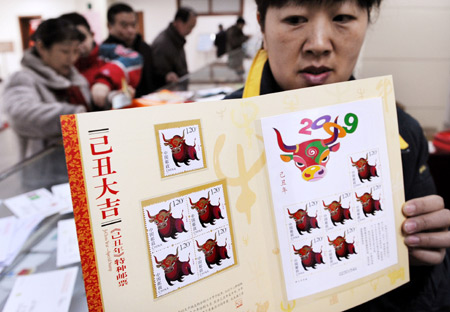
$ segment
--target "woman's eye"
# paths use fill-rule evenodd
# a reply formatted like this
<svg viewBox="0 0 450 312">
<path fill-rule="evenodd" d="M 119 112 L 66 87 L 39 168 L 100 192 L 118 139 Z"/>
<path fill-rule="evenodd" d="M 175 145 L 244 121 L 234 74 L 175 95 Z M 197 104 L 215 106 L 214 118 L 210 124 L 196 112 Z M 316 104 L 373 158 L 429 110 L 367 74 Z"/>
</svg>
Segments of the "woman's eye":
<svg viewBox="0 0 450 312">
<path fill-rule="evenodd" d="M 325 162 L 328 161 L 329 156 L 325 157 L 322 161 L 323 164 Z"/>
<path fill-rule="evenodd" d="M 355 19 L 355 17 L 351 15 L 348 15 L 342 14 L 334 17 L 333 19 L 335 22 L 344 23 L 349 22 Z"/>
<path fill-rule="evenodd" d="M 301 168 L 305 166 L 304 164 L 300 162 L 296 162 L 297 167 Z"/>
<path fill-rule="evenodd" d="M 302 23 L 307 22 L 307 19 L 305 17 L 301 16 L 289 16 L 284 19 L 284 22 L 291 25 L 296 25 Z"/>
</svg>

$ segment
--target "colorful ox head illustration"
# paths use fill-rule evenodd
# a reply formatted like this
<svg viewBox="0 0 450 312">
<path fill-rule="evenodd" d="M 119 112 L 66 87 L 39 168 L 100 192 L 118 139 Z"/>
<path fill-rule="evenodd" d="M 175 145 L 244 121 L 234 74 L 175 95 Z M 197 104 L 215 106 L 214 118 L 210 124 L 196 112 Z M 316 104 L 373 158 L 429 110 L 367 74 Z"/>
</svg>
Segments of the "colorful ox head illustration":
<svg viewBox="0 0 450 312">
<path fill-rule="evenodd" d="M 322 179 L 326 174 L 326 165 L 329 159 L 330 152 L 334 152 L 339 151 L 340 143 L 335 143 L 338 137 L 339 130 L 336 127 L 332 136 L 326 139 L 315 139 L 294 145 L 286 145 L 283 140 L 279 131 L 274 128 L 276 134 L 279 147 L 283 152 L 290 153 L 280 155 L 281 159 L 286 162 L 293 160 L 297 168 L 301 170 L 303 179 L 307 181 L 316 181 Z M 337 123 L 337 117 L 335 121 Z"/>
</svg>

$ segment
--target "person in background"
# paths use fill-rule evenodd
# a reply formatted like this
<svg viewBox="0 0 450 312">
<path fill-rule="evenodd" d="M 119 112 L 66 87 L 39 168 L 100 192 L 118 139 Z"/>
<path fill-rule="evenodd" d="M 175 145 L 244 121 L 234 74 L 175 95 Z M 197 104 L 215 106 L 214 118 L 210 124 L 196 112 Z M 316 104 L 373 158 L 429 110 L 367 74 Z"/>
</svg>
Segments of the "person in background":
<svg viewBox="0 0 450 312">
<path fill-rule="evenodd" d="M 50 145 L 61 141 L 60 116 L 85 112 L 91 110 L 90 101 L 89 86 L 87 81 L 73 66 L 79 55 L 80 44 L 86 37 L 73 25 L 64 19 L 48 19 L 40 24 L 33 36 L 35 43 L 34 47 L 26 51 L 21 62 L 22 69 L 12 75 L 5 85 L 3 96 L 3 103 L 14 131 L 19 135 L 22 157 L 29 156 L 45 148 Z"/>
<path fill-rule="evenodd" d="M 186 41 L 185 37 L 190 34 L 193 28 L 195 27 L 197 19 L 196 12 L 190 8 L 182 7 L 177 11 L 173 21 L 169 25 L 169 26 L 158 35 L 152 43 L 156 75 L 158 76 L 157 81 L 158 88 L 166 84 L 171 83 L 178 82 L 179 78 L 189 73 L 184 48 Z"/>
<path fill-rule="evenodd" d="M 244 70 L 243 63 L 245 56 L 245 52 L 242 47 L 243 43 L 249 39 L 249 36 L 243 34 L 243 28 L 245 25 L 245 20 L 241 17 L 239 17 L 234 25 L 227 29 L 226 34 L 227 38 L 228 64 L 229 67 L 235 70 L 238 75 L 243 75 L 245 71 Z"/>
<path fill-rule="evenodd" d="M 217 48 L 216 52 L 216 56 L 219 58 L 220 57 L 224 54 L 226 53 L 227 45 L 227 36 L 222 24 L 219 24 L 219 31 L 216 35 L 215 37 L 214 44 Z"/>
<path fill-rule="evenodd" d="M 346 81 L 354 79 L 352 75 L 370 20 L 370 14 L 373 8 L 378 8 L 382 0 L 305 0 L 256 0 L 258 13 L 257 17 L 263 36 L 263 48 L 255 58 L 253 67 L 263 66 L 262 72 L 251 71 L 244 88 L 228 96 L 228 98 L 238 98 Z M 444 202 L 440 196 L 435 195 L 435 187 L 427 163 L 428 149 L 420 124 L 398 107 L 397 111 L 400 135 L 409 146 L 401 151 L 405 195 L 406 201 L 401 209 L 406 218 L 401 227 L 409 253 L 411 282 L 353 309 L 353 311 L 450 311 L 450 259 L 446 249 L 450 247 L 450 211 L 444 207 Z M 255 84 L 260 86 L 254 89 Z"/>
<path fill-rule="evenodd" d="M 107 15 L 109 36 L 102 44 L 118 44 L 124 46 L 137 52 L 143 57 L 143 66 L 140 80 L 135 92 L 135 97 L 140 97 L 150 93 L 156 89 L 153 74 L 153 68 L 152 49 L 143 39 L 141 35 L 137 31 L 137 15 L 129 5 L 122 3 L 115 3 L 108 10 Z M 102 92 L 107 93 L 108 92 L 106 88 Z"/>
<path fill-rule="evenodd" d="M 90 26 L 86 19 L 80 14 L 74 12 L 63 15 L 59 17 L 67 20 L 76 26 L 78 30 L 84 34 L 86 38 L 80 45 L 80 56 L 75 65 L 80 72 L 88 81 L 91 87 L 92 97 L 95 105 L 102 108 L 110 108 L 114 97 L 121 92 L 123 81 L 125 81 L 128 86 L 129 97 L 133 98 L 135 90 L 140 81 L 143 63 L 142 56 L 137 52 L 127 48 L 119 44 L 103 44 L 99 46 L 95 42 Z M 108 90 L 106 93 L 102 90 Z"/>
</svg>

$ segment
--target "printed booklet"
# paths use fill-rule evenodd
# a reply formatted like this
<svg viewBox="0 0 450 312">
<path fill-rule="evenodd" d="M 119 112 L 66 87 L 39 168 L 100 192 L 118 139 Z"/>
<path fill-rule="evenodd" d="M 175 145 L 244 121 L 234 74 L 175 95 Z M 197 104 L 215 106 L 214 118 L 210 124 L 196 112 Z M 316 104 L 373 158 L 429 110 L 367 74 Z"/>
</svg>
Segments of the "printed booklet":
<svg viewBox="0 0 450 312">
<path fill-rule="evenodd" d="M 90 311 L 174 311 L 183 312 L 206 311 L 300 311 L 308 310 L 340 311 L 362 303 L 400 286 L 409 280 L 408 257 L 400 229 L 403 220 L 401 209 L 404 199 L 400 146 L 392 78 L 385 76 L 234 100 L 180 104 L 63 116 L 61 120 L 87 299 Z"/>
</svg>

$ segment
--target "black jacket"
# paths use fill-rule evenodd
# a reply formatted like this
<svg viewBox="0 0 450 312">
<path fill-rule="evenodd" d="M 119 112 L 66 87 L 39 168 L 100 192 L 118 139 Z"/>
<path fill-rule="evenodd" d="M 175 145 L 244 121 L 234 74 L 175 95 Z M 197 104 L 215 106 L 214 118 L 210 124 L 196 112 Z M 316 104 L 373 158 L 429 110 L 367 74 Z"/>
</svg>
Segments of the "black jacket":
<svg viewBox="0 0 450 312">
<path fill-rule="evenodd" d="M 180 35 L 172 24 L 171 22 L 168 27 L 159 34 L 152 43 L 155 66 L 157 78 L 157 86 L 158 88 L 166 84 L 165 77 L 169 72 L 174 72 L 180 78 L 188 73 L 188 69 L 184 47 L 186 42 L 185 38 Z"/>
</svg>

